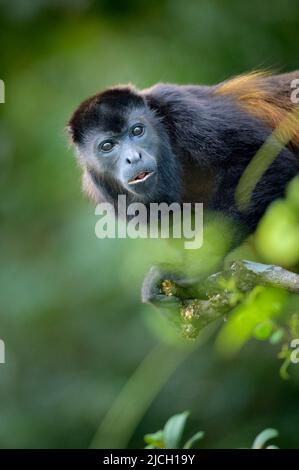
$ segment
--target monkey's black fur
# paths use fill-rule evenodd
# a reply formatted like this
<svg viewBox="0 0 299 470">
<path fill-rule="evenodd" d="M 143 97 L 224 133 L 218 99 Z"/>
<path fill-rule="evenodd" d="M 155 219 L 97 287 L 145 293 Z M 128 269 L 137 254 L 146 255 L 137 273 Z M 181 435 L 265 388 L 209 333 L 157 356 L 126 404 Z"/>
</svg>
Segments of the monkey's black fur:
<svg viewBox="0 0 299 470">
<path fill-rule="evenodd" d="M 249 207 L 243 212 L 238 209 L 235 202 L 235 190 L 241 176 L 249 163 L 273 130 L 266 122 L 243 109 L 233 95 L 215 93 L 217 87 L 180 86 L 175 85 L 159 84 L 150 89 L 140 92 L 132 87 L 118 87 L 109 89 L 83 102 L 70 120 L 69 127 L 74 142 L 80 149 L 87 138 L 89 130 L 98 129 L 120 133 L 126 125 L 129 111 L 135 108 L 143 109 L 159 137 L 160 155 L 158 162 L 158 172 L 159 178 L 157 190 L 147 198 L 147 202 L 195 202 L 205 202 L 207 208 L 222 212 L 233 218 L 242 225 L 244 237 L 253 230 L 270 202 L 283 195 L 286 184 L 299 170 L 298 150 L 288 146 L 281 150 L 274 162 L 261 178 L 254 190 Z M 110 177 L 86 168 L 91 178 L 88 184 L 96 186 L 102 198 L 114 201 L 118 194 L 130 194 Z"/>
<path fill-rule="evenodd" d="M 283 196 L 286 185 L 299 171 L 299 129 L 298 121 L 289 141 L 279 152 L 273 163 L 261 177 L 251 195 L 250 203 L 245 210 L 239 210 L 235 200 L 236 188 L 245 169 L 272 132 L 294 107 L 290 100 L 292 80 L 299 78 L 299 73 L 274 76 L 261 73 L 245 75 L 216 86 L 184 86 L 160 84 L 141 92 L 130 86 L 111 88 L 84 101 L 74 113 L 69 123 L 70 133 L 79 155 L 79 160 L 83 168 L 83 187 L 90 197 L 99 202 L 106 200 L 116 204 L 119 193 L 127 195 L 128 201 L 155 202 L 204 202 L 205 207 L 222 213 L 234 219 L 238 228 L 234 243 L 236 244 L 253 231 L 271 201 Z M 145 280 L 142 293 L 143 301 L 167 306 L 170 298 L 162 295 L 160 289 L 161 279 L 172 279 L 174 274 L 154 267 Z M 135 142 L 130 136 L 131 116 L 143 117 L 149 128 L 148 134 L 144 141 Z M 115 146 L 119 149 L 110 160 L 98 151 L 97 134 L 101 140 L 104 135 L 116 135 L 119 140 Z M 155 168 L 146 180 L 132 188 L 132 175 L 140 176 L 140 170 L 147 170 Z M 275 147 L 279 145 L 272 136 L 271 141 Z"/>
</svg>

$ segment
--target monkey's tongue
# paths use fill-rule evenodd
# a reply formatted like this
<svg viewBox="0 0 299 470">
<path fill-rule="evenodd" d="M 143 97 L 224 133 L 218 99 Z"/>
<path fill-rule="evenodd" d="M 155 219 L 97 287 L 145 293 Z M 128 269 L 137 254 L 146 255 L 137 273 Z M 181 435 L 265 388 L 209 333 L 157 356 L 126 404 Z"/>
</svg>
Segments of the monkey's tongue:
<svg viewBox="0 0 299 470">
<path fill-rule="evenodd" d="M 141 180 L 145 178 L 148 174 L 148 172 L 144 172 L 140 173 L 140 174 L 136 176 L 134 180 L 136 181 L 137 180 Z"/>
<path fill-rule="evenodd" d="M 148 176 L 151 174 L 148 172 L 142 172 L 138 174 L 135 177 L 129 181 L 130 184 L 139 182 L 143 180 Z"/>
</svg>

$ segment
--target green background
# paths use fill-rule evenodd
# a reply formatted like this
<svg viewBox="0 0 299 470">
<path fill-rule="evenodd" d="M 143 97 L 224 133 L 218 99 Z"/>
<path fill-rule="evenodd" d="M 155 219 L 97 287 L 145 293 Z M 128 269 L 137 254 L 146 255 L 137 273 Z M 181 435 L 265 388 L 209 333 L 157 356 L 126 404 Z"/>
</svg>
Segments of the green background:
<svg viewBox="0 0 299 470">
<path fill-rule="evenodd" d="M 179 346 L 169 339 L 173 334 L 151 307 L 140 305 L 140 288 L 143 276 L 151 262 L 151 250 L 146 242 L 127 240 L 98 240 L 94 233 L 95 218 L 93 205 L 81 195 L 80 175 L 63 128 L 71 113 L 81 100 L 109 85 L 132 82 L 142 89 L 160 81 L 183 83 L 215 83 L 235 74 L 263 67 L 286 71 L 298 68 L 299 0 L 269 1 L 162 0 L 156 1 L 12 0 L 0 2 L 0 77 L 6 84 L 6 104 L 0 104 L 0 258 L 0 336 L 6 343 L 6 365 L 0 365 L 0 447 L 88 447 L 101 424 L 95 445 L 143 447 L 143 434 L 159 429 L 171 415 L 186 409 L 191 409 L 190 432 L 203 429 L 206 434 L 203 447 L 248 447 L 256 434 L 266 427 L 279 428 L 281 447 L 298 447 L 299 409 L 298 405 L 299 367 L 292 368 L 292 381 L 281 381 L 276 350 L 253 339 L 233 360 L 225 360 L 213 349 L 213 332 L 197 347 Z M 113 404 L 123 386 L 146 356 L 160 341 L 165 342 L 165 364 L 163 348 L 145 371 L 139 387 L 132 387 L 123 399 L 120 415 Z M 154 383 L 158 393 L 148 409 L 145 394 Z"/>
</svg>

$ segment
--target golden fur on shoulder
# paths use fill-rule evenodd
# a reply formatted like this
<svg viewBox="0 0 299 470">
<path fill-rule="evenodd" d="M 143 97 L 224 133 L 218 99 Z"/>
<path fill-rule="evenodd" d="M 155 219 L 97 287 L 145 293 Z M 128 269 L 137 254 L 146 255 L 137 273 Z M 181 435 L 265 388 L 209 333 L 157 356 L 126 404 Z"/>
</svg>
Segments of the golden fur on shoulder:
<svg viewBox="0 0 299 470">
<path fill-rule="evenodd" d="M 233 96 L 241 107 L 251 114 L 262 120 L 272 129 L 277 129 L 276 136 L 299 152 L 299 105 L 292 102 L 291 98 L 295 87 L 299 88 L 299 71 L 287 74 L 273 75 L 266 71 L 259 71 L 235 77 L 220 84 L 215 87 L 215 94 Z M 299 97 L 299 91 L 296 95 Z"/>
</svg>

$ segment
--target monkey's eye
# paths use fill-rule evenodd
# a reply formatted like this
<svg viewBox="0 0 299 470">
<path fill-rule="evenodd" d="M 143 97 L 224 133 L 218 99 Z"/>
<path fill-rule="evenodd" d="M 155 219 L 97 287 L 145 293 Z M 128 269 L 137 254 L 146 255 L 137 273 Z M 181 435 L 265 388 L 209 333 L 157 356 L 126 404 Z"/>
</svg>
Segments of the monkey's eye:
<svg viewBox="0 0 299 470">
<path fill-rule="evenodd" d="M 107 141 L 101 142 L 98 146 L 98 150 L 102 152 L 106 152 L 106 153 L 110 152 L 113 148 L 115 144 L 114 142 L 110 140 L 105 140 Z"/>
<path fill-rule="evenodd" d="M 133 136 L 137 136 L 139 137 L 143 135 L 145 128 L 146 127 L 142 124 L 135 124 L 131 129 L 131 133 Z"/>
</svg>

